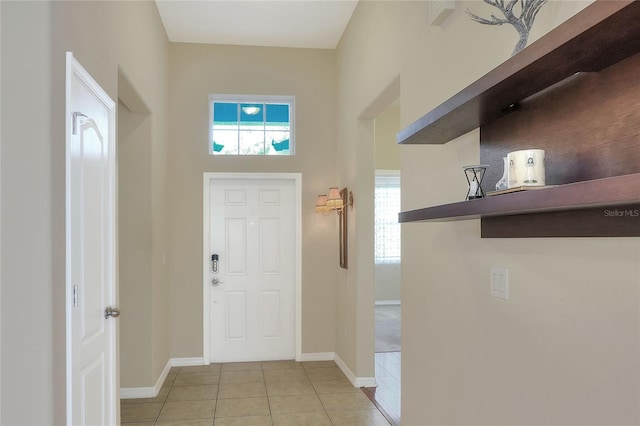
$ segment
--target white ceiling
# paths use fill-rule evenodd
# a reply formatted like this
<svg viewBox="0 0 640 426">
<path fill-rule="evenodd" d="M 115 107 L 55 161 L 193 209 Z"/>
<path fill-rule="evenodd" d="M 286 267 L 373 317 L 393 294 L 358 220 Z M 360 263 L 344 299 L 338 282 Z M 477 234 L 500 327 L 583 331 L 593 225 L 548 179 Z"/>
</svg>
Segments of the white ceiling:
<svg viewBox="0 0 640 426">
<path fill-rule="evenodd" d="M 179 42 L 285 47 L 335 49 L 357 4 L 357 0 L 162 0 L 155 0 L 170 42 Z"/>
</svg>

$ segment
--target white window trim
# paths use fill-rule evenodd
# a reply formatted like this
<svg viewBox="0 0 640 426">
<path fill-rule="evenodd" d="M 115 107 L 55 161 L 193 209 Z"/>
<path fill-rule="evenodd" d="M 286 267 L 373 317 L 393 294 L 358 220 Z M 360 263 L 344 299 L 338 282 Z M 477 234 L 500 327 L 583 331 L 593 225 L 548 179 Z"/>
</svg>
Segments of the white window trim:
<svg viewBox="0 0 640 426">
<path fill-rule="evenodd" d="M 401 176 L 400 170 L 390 169 L 376 169 L 375 172 L 375 177 L 376 179 L 380 177 L 391 177 L 396 178 Z M 397 183 L 400 184 L 400 182 Z"/>
<path fill-rule="evenodd" d="M 208 147 L 209 155 L 213 156 L 213 103 L 218 102 L 259 103 L 285 103 L 290 105 L 290 121 L 289 126 L 290 136 L 289 141 L 290 145 L 289 152 L 289 156 L 295 156 L 295 96 L 281 95 L 244 95 L 222 94 L 209 94 L 209 115 L 208 124 L 209 128 L 208 135 Z M 251 156 L 270 157 L 267 155 L 248 155 Z M 231 155 L 231 157 L 242 157 L 242 155 Z M 218 157 L 225 157 L 224 155 Z"/>
</svg>

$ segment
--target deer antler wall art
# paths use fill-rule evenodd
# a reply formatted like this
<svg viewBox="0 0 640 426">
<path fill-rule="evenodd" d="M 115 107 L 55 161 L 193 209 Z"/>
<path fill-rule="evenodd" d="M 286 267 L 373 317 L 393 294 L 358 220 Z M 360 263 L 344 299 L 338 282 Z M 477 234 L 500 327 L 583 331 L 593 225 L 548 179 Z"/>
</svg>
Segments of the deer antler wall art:
<svg viewBox="0 0 640 426">
<path fill-rule="evenodd" d="M 504 17 L 499 17 L 493 14 L 488 19 L 472 13 L 468 8 L 465 12 L 476 22 L 487 25 L 497 25 L 510 24 L 519 32 L 519 39 L 512 53 L 512 57 L 527 45 L 530 30 L 539 11 L 546 4 L 547 0 L 482 0 L 486 3 L 498 9 Z M 517 17 L 518 10 L 520 13 Z"/>
</svg>

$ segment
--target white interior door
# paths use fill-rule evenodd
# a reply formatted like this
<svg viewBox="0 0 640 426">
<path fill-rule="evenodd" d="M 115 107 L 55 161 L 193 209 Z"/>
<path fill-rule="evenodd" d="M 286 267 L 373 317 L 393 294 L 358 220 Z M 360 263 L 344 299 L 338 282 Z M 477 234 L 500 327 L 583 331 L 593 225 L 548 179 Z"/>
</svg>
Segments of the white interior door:
<svg viewBox="0 0 640 426">
<path fill-rule="evenodd" d="M 67 263 L 67 423 L 75 425 L 119 425 L 117 384 L 116 345 L 116 324 L 117 310 L 105 311 L 116 303 L 115 262 L 115 104 L 71 55 L 67 53 L 67 138 L 66 191 Z"/>
<path fill-rule="evenodd" d="M 267 180 L 227 179 L 210 181 L 209 208 L 210 215 L 209 238 L 210 255 L 218 255 L 218 271 L 214 272 L 209 255 L 211 362 L 217 362 L 293 359 L 295 355 L 295 291 L 296 202 L 294 182 L 290 180 Z"/>
</svg>

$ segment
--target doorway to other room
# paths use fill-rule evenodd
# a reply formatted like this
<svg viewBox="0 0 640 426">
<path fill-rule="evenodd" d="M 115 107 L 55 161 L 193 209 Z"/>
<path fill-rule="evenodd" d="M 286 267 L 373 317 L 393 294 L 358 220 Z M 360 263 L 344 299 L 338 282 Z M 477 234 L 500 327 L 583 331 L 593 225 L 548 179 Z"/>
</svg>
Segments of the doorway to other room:
<svg viewBox="0 0 640 426">
<path fill-rule="evenodd" d="M 378 386 L 375 391 L 375 399 L 396 423 L 400 424 L 401 386 L 401 294 L 400 290 L 401 276 L 401 229 L 397 219 L 400 208 L 400 167 L 399 148 L 395 141 L 395 136 L 400 128 L 400 109 L 398 99 L 375 119 L 375 206 L 374 210 L 375 272 L 375 376 Z"/>
</svg>

